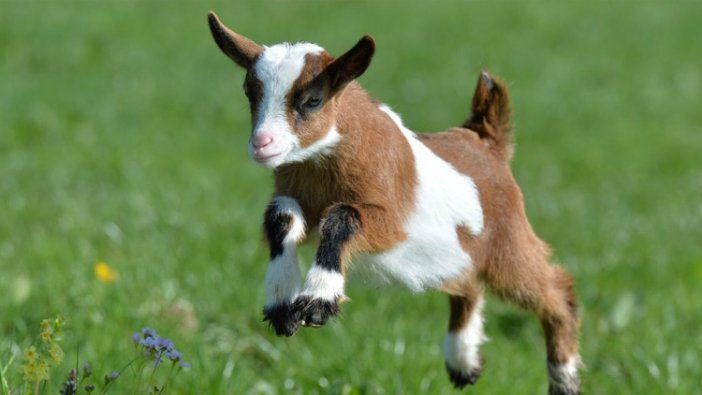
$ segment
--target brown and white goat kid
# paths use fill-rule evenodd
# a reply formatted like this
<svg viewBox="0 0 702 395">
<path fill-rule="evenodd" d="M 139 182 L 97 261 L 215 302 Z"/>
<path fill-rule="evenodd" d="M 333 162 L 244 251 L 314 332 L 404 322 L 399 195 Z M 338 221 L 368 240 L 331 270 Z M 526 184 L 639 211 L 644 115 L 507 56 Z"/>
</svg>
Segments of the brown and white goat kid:
<svg viewBox="0 0 702 395">
<path fill-rule="evenodd" d="M 501 298 L 537 313 L 545 333 L 551 394 L 579 394 L 578 318 L 572 279 L 562 268 L 549 264 L 549 247 L 537 237 L 526 218 L 522 195 L 510 171 L 511 142 L 509 97 L 505 85 L 486 72 L 480 74 L 472 105 L 472 114 L 463 126 L 432 134 L 416 134 L 405 127 L 396 112 L 372 99 L 355 80 L 368 68 L 376 46 L 370 36 L 363 37 L 353 48 L 336 59 L 316 44 L 303 43 L 262 46 L 224 26 L 213 12 L 208 19 L 215 41 L 226 55 L 247 71 L 243 88 L 250 102 L 253 127 L 248 151 L 256 162 L 274 170 L 275 193 L 264 215 L 264 229 L 270 248 L 270 262 L 265 282 L 267 297 L 264 314 L 278 335 L 292 336 L 301 326 L 320 326 L 339 312 L 339 303 L 343 301 L 345 276 L 351 257 L 417 292 L 431 287 L 448 293 L 450 304 L 449 332 L 444 341 L 445 362 L 452 383 L 459 388 L 476 382 L 483 366 L 478 346 L 485 341 L 482 313 L 484 284 Z M 296 249 L 312 229 L 319 229 L 320 245 L 302 288 Z"/>
</svg>

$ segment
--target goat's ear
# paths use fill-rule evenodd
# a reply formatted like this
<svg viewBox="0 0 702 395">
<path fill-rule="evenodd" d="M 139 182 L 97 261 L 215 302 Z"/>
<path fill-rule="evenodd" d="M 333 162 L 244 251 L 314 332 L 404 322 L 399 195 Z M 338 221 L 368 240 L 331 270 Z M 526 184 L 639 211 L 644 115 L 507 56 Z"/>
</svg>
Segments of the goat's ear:
<svg viewBox="0 0 702 395">
<path fill-rule="evenodd" d="M 335 94 L 345 87 L 348 83 L 362 75 L 369 66 L 375 50 L 375 43 L 373 38 L 368 35 L 364 35 L 355 46 L 328 65 L 326 71 L 330 79 L 330 86 L 332 94 Z"/>
<path fill-rule="evenodd" d="M 255 59 L 264 49 L 258 44 L 244 36 L 236 33 L 224 25 L 213 11 L 209 11 L 208 16 L 208 21 L 211 32 L 215 41 L 221 50 L 238 65 L 248 70 L 252 65 Z"/>
</svg>

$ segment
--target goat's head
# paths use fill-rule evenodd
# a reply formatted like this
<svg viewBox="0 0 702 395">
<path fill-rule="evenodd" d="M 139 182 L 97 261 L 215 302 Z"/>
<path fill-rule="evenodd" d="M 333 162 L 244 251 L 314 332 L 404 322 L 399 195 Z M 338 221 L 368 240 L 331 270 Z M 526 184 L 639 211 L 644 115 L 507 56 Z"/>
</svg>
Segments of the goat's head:
<svg viewBox="0 0 702 395">
<path fill-rule="evenodd" d="M 375 48 L 374 40 L 369 36 L 365 36 L 351 49 L 338 58 L 334 58 L 321 47 L 310 43 L 280 44 L 269 47 L 260 45 L 224 26 L 214 13 L 210 12 L 208 16 L 210 29 L 219 48 L 237 64 L 247 71 L 243 89 L 249 100 L 252 120 L 252 132 L 249 142 L 249 151 L 254 160 L 267 167 L 274 168 L 283 164 L 302 161 L 321 155 L 333 148 L 340 139 L 335 123 L 337 108 L 337 98 L 348 83 L 362 75 L 369 65 Z"/>
</svg>

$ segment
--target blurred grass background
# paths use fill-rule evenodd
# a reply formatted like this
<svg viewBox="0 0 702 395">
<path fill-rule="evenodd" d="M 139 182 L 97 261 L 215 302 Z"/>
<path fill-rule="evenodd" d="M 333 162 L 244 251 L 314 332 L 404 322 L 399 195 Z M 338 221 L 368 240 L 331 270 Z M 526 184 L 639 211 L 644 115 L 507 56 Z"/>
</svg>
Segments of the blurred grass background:
<svg viewBox="0 0 702 395">
<path fill-rule="evenodd" d="M 146 325 L 173 339 L 193 368 L 176 378 L 171 393 L 254 394 L 421 394 L 451 393 L 440 350 L 449 310 L 444 296 L 433 291 L 420 295 L 358 281 L 350 283 L 343 318 L 319 330 L 304 330 L 291 339 L 278 338 L 260 321 L 267 254 L 260 238 L 260 219 L 271 190 L 270 173 L 254 165 L 247 155 L 248 108 L 240 87 L 244 74 L 216 49 L 206 25 L 206 11 L 213 8 L 231 27 L 263 44 L 301 40 L 319 43 L 335 55 L 347 50 L 365 32 L 375 36 L 378 47 L 372 66 L 360 81 L 376 98 L 392 105 L 415 131 L 437 130 L 460 123 L 467 116 L 472 89 L 483 66 L 506 79 L 512 90 L 518 146 L 512 168 L 525 194 L 530 219 L 539 234 L 555 248 L 555 257 L 575 276 L 583 314 L 582 354 L 588 369 L 583 375 L 586 393 L 701 393 L 702 229 L 702 55 L 696 43 L 702 35 L 702 5 L 698 2 L 598 2 L 236 1 L 184 2 L 148 1 L 1 1 L 0 8 L 0 360 L 6 363 L 14 343 L 25 348 L 38 331 L 38 321 L 62 312 L 68 323 L 65 342 L 68 366 L 75 363 L 76 350 L 100 372 L 120 368 L 133 354 L 130 335 Z M 545 350 L 537 321 L 531 316 L 491 298 L 487 310 L 486 371 L 472 393 L 546 393 Z M 93 266 L 103 260 L 120 274 L 115 284 L 103 284 L 94 277 Z M 12 366 L 10 379 L 22 381 L 18 366 Z M 51 380 L 56 389 L 64 373 L 55 371 Z"/>
</svg>

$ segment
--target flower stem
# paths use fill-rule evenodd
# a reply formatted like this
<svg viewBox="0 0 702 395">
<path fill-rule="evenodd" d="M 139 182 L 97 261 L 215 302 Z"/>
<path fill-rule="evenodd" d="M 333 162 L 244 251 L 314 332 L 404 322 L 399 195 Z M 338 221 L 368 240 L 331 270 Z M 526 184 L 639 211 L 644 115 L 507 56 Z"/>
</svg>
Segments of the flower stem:
<svg viewBox="0 0 702 395">
<path fill-rule="evenodd" d="M 105 394 L 114 381 L 120 377 L 121 377 L 122 373 L 138 359 L 134 358 L 131 360 L 118 371 L 117 377 L 116 379 L 111 381 L 104 387 L 102 392 L 101 393 L 101 394 Z"/>
<path fill-rule="evenodd" d="M 9 360 L 7 365 L 3 367 L 2 362 L 1 360 L 0 363 L 0 381 L 2 392 L 3 395 L 10 395 L 10 392 L 9 385 L 5 376 L 5 372 L 6 372 L 8 367 L 12 364 L 14 357 L 14 353 Z"/>
<path fill-rule="evenodd" d="M 152 385 L 153 379 L 155 375 L 155 372 L 158 367 L 158 365 L 155 365 L 152 370 L 149 380 L 147 388 L 150 390 L 150 389 Z M 158 353 L 156 356 L 156 361 L 159 361 L 161 357 L 161 351 L 158 351 Z"/>
</svg>

